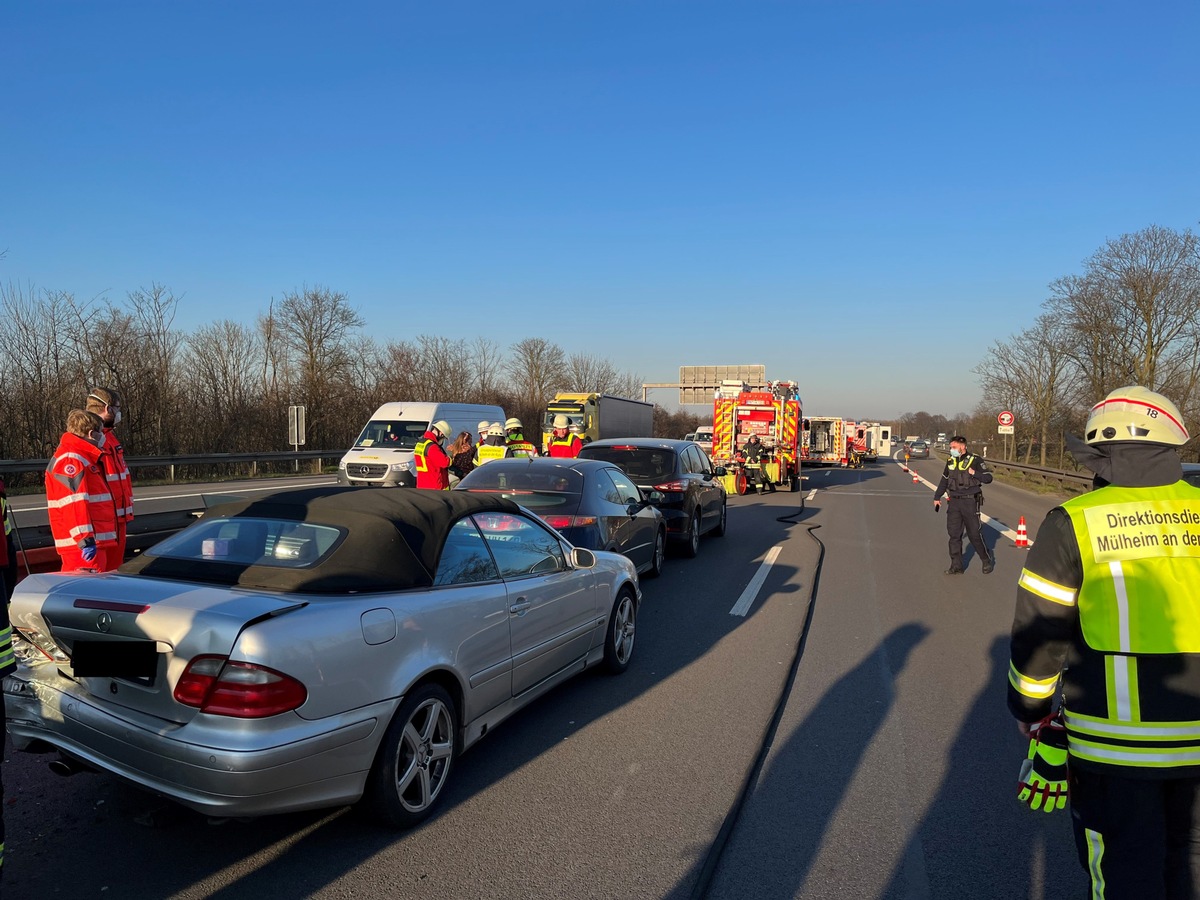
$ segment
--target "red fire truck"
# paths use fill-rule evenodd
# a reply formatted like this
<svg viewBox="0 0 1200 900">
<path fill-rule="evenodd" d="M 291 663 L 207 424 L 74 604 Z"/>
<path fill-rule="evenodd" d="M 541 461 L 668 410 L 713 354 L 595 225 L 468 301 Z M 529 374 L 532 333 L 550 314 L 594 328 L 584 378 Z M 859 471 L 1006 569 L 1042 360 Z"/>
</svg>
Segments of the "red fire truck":
<svg viewBox="0 0 1200 900">
<path fill-rule="evenodd" d="M 741 451 L 752 434 L 757 434 L 772 456 L 765 466 L 766 473 L 775 483 L 789 486 L 792 491 L 799 491 L 801 482 L 799 437 L 800 433 L 801 403 L 795 381 L 771 381 L 763 388 L 753 388 L 741 382 L 725 382 L 717 392 L 714 403 L 712 458 L 715 464 L 727 467 L 726 486 L 733 493 L 744 494 L 747 487 Z"/>
</svg>

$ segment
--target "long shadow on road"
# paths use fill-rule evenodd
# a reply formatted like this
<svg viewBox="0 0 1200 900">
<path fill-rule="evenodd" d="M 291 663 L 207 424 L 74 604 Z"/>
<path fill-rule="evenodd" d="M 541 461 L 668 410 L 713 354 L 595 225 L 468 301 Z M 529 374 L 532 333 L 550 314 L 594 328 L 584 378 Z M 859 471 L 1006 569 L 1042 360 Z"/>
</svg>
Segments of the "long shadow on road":
<svg viewBox="0 0 1200 900">
<path fill-rule="evenodd" d="M 708 897 L 793 897 L 804 887 L 827 831 L 853 785 L 864 756 L 891 711 L 894 700 L 893 682 L 913 651 L 930 633 L 925 626 L 910 622 L 893 631 L 829 689 L 782 745 L 773 749 L 750 801 L 754 812 L 739 821 L 726 859 L 742 870 L 741 877 L 718 877 Z M 669 896 L 674 900 L 691 897 L 698 867 Z M 864 857 L 870 858 L 870 848 L 862 848 Z"/>
</svg>

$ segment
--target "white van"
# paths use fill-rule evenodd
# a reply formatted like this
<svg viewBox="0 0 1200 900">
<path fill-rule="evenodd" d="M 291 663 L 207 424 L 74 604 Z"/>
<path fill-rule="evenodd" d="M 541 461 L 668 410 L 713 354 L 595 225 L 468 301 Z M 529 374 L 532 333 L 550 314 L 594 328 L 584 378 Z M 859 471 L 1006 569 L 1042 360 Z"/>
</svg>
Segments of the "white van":
<svg viewBox="0 0 1200 900">
<path fill-rule="evenodd" d="M 424 434 L 435 421 L 444 420 L 452 427 L 446 442 L 447 447 L 464 431 L 470 434 L 473 441 L 478 439 L 478 426 L 481 421 L 505 423 L 505 414 L 499 406 L 455 403 L 409 402 L 389 402 L 377 409 L 352 447 L 339 462 L 338 483 L 344 485 L 400 486 L 415 487 L 413 451 Z"/>
<path fill-rule="evenodd" d="M 703 425 L 698 427 L 694 435 L 691 439 L 701 447 L 706 453 L 711 455 L 713 451 L 713 426 L 709 425 Z"/>
</svg>

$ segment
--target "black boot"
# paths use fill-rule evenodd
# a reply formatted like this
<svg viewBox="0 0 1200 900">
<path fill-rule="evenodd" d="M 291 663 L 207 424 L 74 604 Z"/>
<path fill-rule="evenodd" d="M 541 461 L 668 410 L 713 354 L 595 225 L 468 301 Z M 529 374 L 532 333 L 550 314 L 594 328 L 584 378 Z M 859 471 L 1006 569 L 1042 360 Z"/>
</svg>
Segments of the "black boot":
<svg viewBox="0 0 1200 900">
<path fill-rule="evenodd" d="M 985 575 L 992 573 L 994 571 L 995 563 L 994 557 L 989 556 L 984 560 L 982 567 L 982 573 Z"/>
<path fill-rule="evenodd" d="M 946 570 L 945 574 L 952 575 L 963 574 L 964 570 L 962 566 L 956 563 L 952 563 L 950 567 Z"/>
</svg>

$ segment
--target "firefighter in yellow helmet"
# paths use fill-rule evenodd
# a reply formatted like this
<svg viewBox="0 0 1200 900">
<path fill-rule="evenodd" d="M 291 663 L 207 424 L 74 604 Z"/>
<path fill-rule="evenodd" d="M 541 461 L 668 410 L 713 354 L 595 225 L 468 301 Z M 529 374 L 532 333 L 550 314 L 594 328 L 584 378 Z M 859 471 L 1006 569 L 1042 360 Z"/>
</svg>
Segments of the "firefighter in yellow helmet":
<svg viewBox="0 0 1200 900">
<path fill-rule="evenodd" d="M 526 440 L 523 434 L 523 426 L 520 420 L 511 416 L 505 423 L 507 438 L 508 456 L 512 458 L 532 458 L 540 455 L 535 445 Z"/>
<path fill-rule="evenodd" d="M 1011 643 L 1008 706 L 1032 741 L 1021 773 L 1019 797 L 1033 808 L 1050 811 L 1064 807 L 1069 797 L 1079 859 L 1091 880 L 1093 898 L 1194 898 L 1200 888 L 1200 737 L 1200 490 L 1184 482 L 1177 448 L 1190 439 L 1178 408 L 1168 398 L 1137 385 L 1114 390 L 1092 408 L 1083 439 L 1067 438 L 1074 458 L 1093 472 L 1095 489 L 1053 508 L 1040 527 L 1019 579 Z"/>
<path fill-rule="evenodd" d="M 548 456 L 558 458 L 574 458 L 578 457 L 583 444 L 578 435 L 570 432 L 570 421 L 565 414 L 556 414 L 552 422 L 552 434 L 547 446 Z"/>
<path fill-rule="evenodd" d="M 508 451 L 503 426 L 498 422 L 486 427 L 484 440 L 477 444 L 474 459 L 476 467 L 493 460 L 505 458 Z"/>
</svg>

